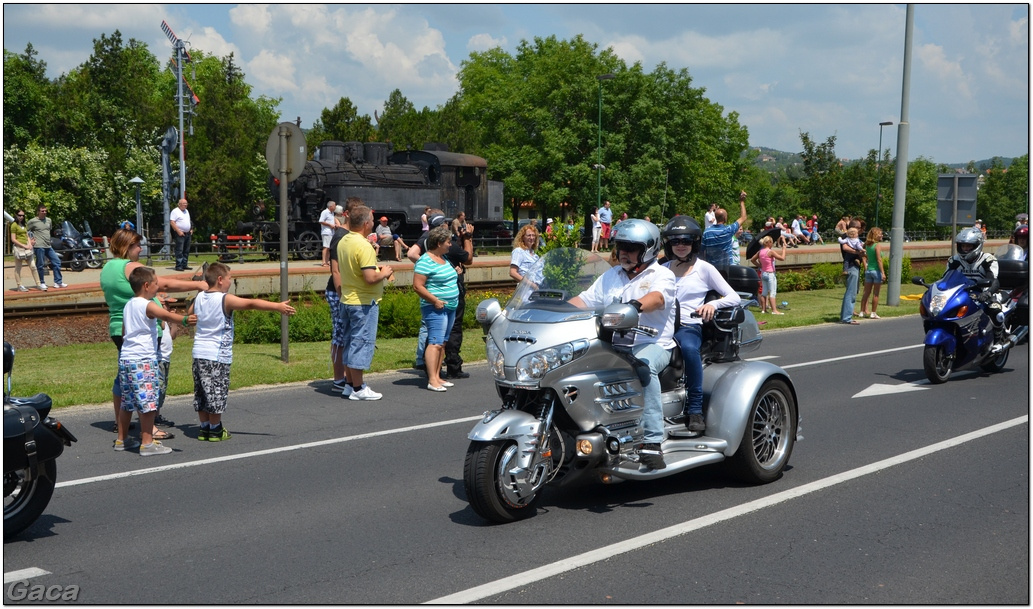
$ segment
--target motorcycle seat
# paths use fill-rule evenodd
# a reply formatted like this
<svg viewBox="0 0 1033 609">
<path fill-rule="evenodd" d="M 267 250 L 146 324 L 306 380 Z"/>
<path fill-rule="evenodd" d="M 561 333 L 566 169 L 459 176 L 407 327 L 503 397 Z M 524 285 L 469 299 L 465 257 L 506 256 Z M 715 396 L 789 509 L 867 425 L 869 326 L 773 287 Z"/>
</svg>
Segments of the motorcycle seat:
<svg viewBox="0 0 1033 609">
<path fill-rule="evenodd" d="M 5 406 L 20 407 L 30 407 L 35 409 L 39 414 L 41 418 L 45 418 L 49 413 L 52 407 L 52 400 L 49 395 L 42 392 L 30 397 L 7 397 L 5 401 Z"/>
</svg>

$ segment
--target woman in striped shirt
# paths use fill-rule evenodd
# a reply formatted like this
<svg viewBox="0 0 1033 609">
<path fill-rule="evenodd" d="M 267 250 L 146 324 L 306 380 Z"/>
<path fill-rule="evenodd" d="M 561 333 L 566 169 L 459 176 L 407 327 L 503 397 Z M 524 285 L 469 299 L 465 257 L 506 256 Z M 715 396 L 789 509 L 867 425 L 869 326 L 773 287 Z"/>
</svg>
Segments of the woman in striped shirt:
<svg viewBox="0 0 1033 609">
<path fill-rule="evenodd" d="M 428 329 L 428 336 L 425 357 L 428 380 L 427 389 L 443 393 L 453 383 L 440 379 L 440 369 L 444 356 L 444 344 L 451 331 L 459 298 L 459 290 L 457 279 L 462 267 L 455 267 L 445 260 L 444 254 L 448 251 L 451 244 L 451 234 L 447 223 L 429 230 L 426 242 L 426 250 L 414 266 L 413 288 L 420 297 L 421 315 Z"/>
</svg>

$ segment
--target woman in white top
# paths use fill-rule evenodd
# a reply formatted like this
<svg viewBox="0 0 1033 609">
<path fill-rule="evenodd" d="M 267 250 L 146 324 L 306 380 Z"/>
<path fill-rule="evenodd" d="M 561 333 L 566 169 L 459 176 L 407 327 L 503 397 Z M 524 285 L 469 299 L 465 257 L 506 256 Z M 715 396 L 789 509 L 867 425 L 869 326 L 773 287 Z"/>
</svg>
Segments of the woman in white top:
<svg viewBox="0 0 1033 609">
<path fill-rule="evenodd" d="M 510 277 L 519 282 L 539 258 L 535 251 L 539 237 L 538 232 L 531 224 L 527 224 L 518 231 L 513 243 L 513 250 L 511 256 Z"/>
<path fill-rule="evenodd" d="M 599 216 L 597 207 L 593 207 L 590 217 L 592 222 L 592 233 L 591 252 L 598 252 L 599 243 L 602 225 Z"/>
<path fill-rule="evenodd" d="M 663 231 L 665 253 L 668 261 L 665 265 L 675 274 L 678 323 L 674 337 L 679 346 L 683 358 L 687 397 L 685 409 L 687 430 L 695 432 L 705 432 L 705 423 L 702 413 L 702 380 L 703 372 L 700 351 L 702 340 L 702 322 L 712 320 L 716 309 L 739 305 L 740 299 L 738 295 L 713 265 L 697 257 L 702 237 L 702 231 L 694 219 L 682 215 L 673 217 Z M 704 298 L 712 289 L 722 294 L 720 299 L 706 303 Z"/>
</svg>

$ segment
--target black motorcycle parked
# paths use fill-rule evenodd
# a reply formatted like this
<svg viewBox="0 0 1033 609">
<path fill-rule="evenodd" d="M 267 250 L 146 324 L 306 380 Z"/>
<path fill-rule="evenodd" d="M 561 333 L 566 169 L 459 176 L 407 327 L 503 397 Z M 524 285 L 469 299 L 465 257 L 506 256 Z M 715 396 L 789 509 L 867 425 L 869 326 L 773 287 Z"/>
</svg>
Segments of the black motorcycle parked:
<svg viewBox="0 0 1033 609">
<path fill-rule="evenodd" d="M 53 400 L 43 392 L 31 397 L 11 397 L 10 392 L 10 376 L 14 358 L 14 348 L 4 341 L 3 368 L 6 381 L 4 392 L 4 452 L 3 456 L 4 478 L 4 540 L 11 539 L 32 525 L 43 512 L 51 499 L 57 481 L 56 458 L 62 454 L 64 447 L 78 440 L 60 422 L 49 416 Z"/>
<path fill-rule="evenodd" d="M 83 232 L 78 231 L 70 221 L 64 220 L 61 228 L 55 231 L 52 245 L 61 262 L 61 266 L 76 272 L 81 272 L 86 268 L 97 269 L 103 265 L 103 260 L 93 238 L 89 223 L 85 221 Z"/>
</svg>

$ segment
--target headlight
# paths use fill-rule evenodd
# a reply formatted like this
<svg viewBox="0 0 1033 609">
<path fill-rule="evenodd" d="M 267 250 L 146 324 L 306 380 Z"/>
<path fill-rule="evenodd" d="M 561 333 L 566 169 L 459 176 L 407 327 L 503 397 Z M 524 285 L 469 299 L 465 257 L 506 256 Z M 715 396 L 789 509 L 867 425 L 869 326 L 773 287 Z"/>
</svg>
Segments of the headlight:
<svg viewBox="0 0 1033 609">
<path fill-rule="evenodd" d="M 491 371 L 495 378 L 501 379 L 505 379 L 504 366 L 504 356 L 491 337 L 488 337 L 486 345 L 488 363 Z"/>
<path fill-rule="evenodd" d="M 587 352 L 589 345 L 588 341 L 582 339 L 526 355 L 516 363 L 517 381 L 529 381 L 541 379 L 548 372 L 562 365 L 566 364 L 583 355 Z"/>
</svg>

